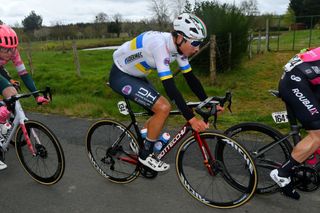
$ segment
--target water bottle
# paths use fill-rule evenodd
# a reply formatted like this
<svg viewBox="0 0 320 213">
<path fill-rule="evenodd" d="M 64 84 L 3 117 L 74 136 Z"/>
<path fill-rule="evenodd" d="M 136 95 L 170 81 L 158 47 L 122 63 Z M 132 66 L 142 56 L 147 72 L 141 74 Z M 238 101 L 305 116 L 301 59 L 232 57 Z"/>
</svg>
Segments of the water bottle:
<svg viewBox="0 0 320 213">
<path fill-rule="evenodd" d="M 144 128 L 140 130 L 141 135 L 142 139 L 146 139 L 147 135 L 147 128 Z"/>
<path fill-rule="evenodd" d="M 9 129 L 11 129 L 11 124 L 7 122 L 5 123 L 1 126 L 1 134 L 4 136 L 7 134 Z"/>
<path fill-rule="evenodd" d="M 154 148 L 154 152 L 155 154 L 159 154 L 161 151 L 164 146 L 165 148 L 165 146 L 168 142 L 170 138 L 170 134 L 165 132 L 166 133 L 163 133 L 160 137 L 156 143 L 155 141 Z"/>
</svg>

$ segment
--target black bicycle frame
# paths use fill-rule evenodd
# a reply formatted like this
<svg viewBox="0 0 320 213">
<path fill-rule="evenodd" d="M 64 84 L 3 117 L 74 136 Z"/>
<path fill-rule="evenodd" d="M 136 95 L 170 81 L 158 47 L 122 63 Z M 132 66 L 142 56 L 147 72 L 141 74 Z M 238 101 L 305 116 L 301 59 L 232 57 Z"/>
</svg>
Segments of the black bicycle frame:
<svg viewBox="0 0 320 213">
<path fill-rule="evenodd" d="M 193 130 L 188 122 L 187 122 L 169 143 L 167 143 L 163 150 L 159 153 L 157 157 L 159 160 L 161 159 L 174 148 L 176 144 L 177 144 L 191 131 L 194 136 L 196 141 L 197 141 L 205 161 L 208 161 L 208 158 L 206 154 L 203 150 L 202 147 L 204 146 L 210 158 L 213 159 L 212 155 L 209 151 L 208 147 L 205 141 L 201 140 L 199 133 Z M 137 138 L 140 149 L 141 148 L 143 147 L 143 140 L 136 120 L 136 116 L 141 116 L 152 115 L 152 111 L 139 113 L 134 113 L 131 107 L 129 99 L 125 98 L 125 100 L 129 114 L 131 119 L 131 123 L 127 126 L 125 130 L 130 130 L 133 126 L 136 133 Z M 170 111 L 169 115 L 176 115 L 181 114 L 180 111 Z M 124 131 L 118 140 L 119 142 L 125 135 L 125 131 Z M 117 143 L 116 141 L 115 144 Z"/>
</svg>

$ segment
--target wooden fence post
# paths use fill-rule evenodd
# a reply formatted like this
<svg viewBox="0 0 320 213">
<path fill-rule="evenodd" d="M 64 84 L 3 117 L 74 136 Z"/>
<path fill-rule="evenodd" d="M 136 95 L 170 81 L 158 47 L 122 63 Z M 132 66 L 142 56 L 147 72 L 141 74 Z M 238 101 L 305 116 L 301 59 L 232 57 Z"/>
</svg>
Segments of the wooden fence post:
<svg viewBox="0 0 320 213">
<path fill-rule="evenodd" d="M 216 37 L 215 35 L 211 35 L 210 40 L 210 84 L 213 85 L 215 83 L 216 79 Z"/>
<path fill-rule="evenodd" d="M 269 45 L 269 20 L 267 17 L 266 22 L 266 33 L 265 37 L 266 41 L 265 51 L 268 52 L 270 50 Z"/>
<path fill-rule="evenodd" d="M 29 40 L 27 44 L 27 48 L 26 55 L 27 53 L 28 62 L 30 69 L 30 71 L 32 75 L 34 74 L 34 70 L 32 60 L 32 52 L 31 43 Z"/>
<path fill-rule="evenodd" d="M 75 40 L 73 40 L 72 45 L 74 58 L 74 62 L 76 69 L 76 73 L 78 77 L 81 77 L 80 68 L 80 64 L 78 55 L 77 48 Z"/>
<path fill-rule="evenodd" d="M 259 30 L 258 42 L 257 47 L 257 54 L 260 54 L 261 52 L 261 31 Z"/>
<path fill-rule="evenodd" d="M 228 57 L 228 71 L 232 70 L 231 69 L 231 65 L 232 51 L 232 33 L 229 33 L 229 42 Z"/>
<path fill-rule="evenodd" d="M 253 37 L 253 33 L 250 33 L 249 38 L 248 50 L 249 54 L 249 59 L 252 59 L 252 47 Z"/>
</svg>

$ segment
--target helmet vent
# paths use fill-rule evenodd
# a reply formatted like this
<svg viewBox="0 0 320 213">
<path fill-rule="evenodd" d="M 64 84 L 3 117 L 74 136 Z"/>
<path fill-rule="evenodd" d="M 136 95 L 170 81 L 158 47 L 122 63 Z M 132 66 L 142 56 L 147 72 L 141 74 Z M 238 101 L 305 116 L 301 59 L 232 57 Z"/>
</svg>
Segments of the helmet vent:
<svg viewBox="0 0 320 213">
<path fill-rule="evenodd" d="M 185 22 L 189 24 L 191 23 L 189 20 L 185 19 Z"/>
<path fill-rule="evenodd" d="M 198 30 L 195 28 L 190 28 L 190 32 L 191 31 L 195 33 L 198 33 Z"/>
<path fill-rule="evenodd" d="M 5 41 L 5 44 L 8 45 L 8 37 L 4 37 Z"/>
</svg>

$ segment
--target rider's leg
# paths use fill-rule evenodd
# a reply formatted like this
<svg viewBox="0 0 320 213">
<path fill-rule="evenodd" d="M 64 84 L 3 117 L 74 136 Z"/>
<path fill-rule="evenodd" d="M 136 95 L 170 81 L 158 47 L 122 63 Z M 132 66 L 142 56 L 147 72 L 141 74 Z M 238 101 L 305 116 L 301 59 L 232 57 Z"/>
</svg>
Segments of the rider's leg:
<svg viewBox="0 0 320 213">
<path fill-rule="evenodd" d="M 154 115 L 146 122 L 145 126 L 148 130 L 147 137 L 144 144 L 144 149 L 141 149 L 139 155 L 139 161 L 143 164 L 147 166 L 156 171 L 164 171 L 169 169 L 170 167 L 169 165 L 165 163 L 158 160 L 152 156 L 154 144 L 158 138 L 171 109 L 171 106 L 167 99 L 162 96 L 161 95 L 152 108 Z"/>
<path fill-rule="evenodd" d="M 17 92 L 14 87 L 10 86 L 10 85 L 1 75 L 0 79 L 0 83 L 2 83 L 1 88 L 3 97 L 7 98 L 12 96 L 13 95 L 17 94 Z M 0 123 L 5 123 L 10 113 L 7 108 L 6 106 L 0 106 Z M 3 159 L 0 159 L 0 170 L 7 168 L 7 166 L 3 161 Z"/>
<path fill-rule="evenodd" d="M 297 161 L 301 163 L 305 161 L 308 157 L 312 155 L 316 150 L 320 148 L 320 130 L 310 130 L 309 132 L 308 130 L 308 135 L 299 142 L 294 148 L 292 152 L 292 157 Z"/>
<path fill-rule="evenodd" d="M 157 101 L 152 108 L 152 110 L 154 113 L 154 114 L 151 118 L 147 120 L 146 124 L 144 126 L 148 129 L 147 138 L 151 140 L 157 140 L 161 131 L 170 112 L 171 108 L 171 106 L 167 99 L 162 96 L 157 100 Z"/>
</svg>

